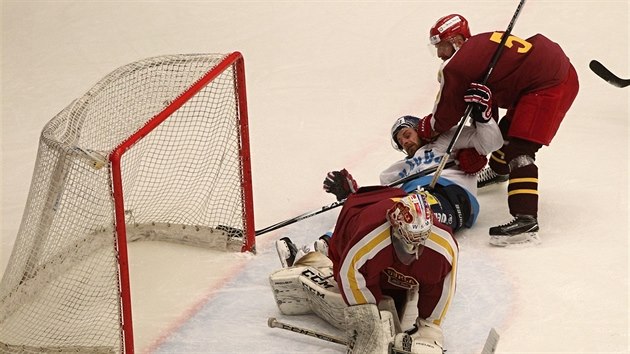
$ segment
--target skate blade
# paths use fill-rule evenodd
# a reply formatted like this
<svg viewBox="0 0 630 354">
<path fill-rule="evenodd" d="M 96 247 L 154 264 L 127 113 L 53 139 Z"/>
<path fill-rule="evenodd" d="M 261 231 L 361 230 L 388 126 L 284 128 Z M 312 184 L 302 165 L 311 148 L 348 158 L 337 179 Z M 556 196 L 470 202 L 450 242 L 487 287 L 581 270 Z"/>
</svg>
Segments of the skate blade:
<svg viewBox="0 0 630 354">
<path fill-rule="evenodd" d="M 523 246 L 533 245 L 537 245 L 541 244 L 541 240 L 537 232 L 530 232 L 517 235 L 507 236 L 498 236 L 494 235 L 490 236 L 489 243 L 494 246 L 500 247 Z"/>
</svg>

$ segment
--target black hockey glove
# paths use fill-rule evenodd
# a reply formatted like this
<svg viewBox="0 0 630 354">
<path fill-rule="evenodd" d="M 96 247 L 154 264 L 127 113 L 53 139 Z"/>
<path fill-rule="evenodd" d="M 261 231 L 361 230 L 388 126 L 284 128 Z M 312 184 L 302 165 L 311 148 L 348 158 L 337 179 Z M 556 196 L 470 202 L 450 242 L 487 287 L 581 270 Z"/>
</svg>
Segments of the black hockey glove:
<svg viewBox="0 0 630 354">
<path fill-rule="evenodd" d="M 323 188 L 327 193 L 331 193 L 336 196 L 337 202 L 347 198 L 351 193 L 355 193 L 358 189 L 357 183 L 352 176 L 345 168 L 340 171 L 332 171 L 327 174 L 326 178 L 323 183 Z"/>
</svg>

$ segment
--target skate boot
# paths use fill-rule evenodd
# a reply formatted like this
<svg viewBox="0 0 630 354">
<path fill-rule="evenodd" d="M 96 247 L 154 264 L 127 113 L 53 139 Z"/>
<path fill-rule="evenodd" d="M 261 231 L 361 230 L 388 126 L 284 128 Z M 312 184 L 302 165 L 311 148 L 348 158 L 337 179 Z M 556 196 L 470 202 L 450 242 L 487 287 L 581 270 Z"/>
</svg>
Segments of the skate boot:
<svg viewBox="0 0 630 354">
<path fill-rule="evenodd" d="M 330 236 L 328 233 L 319 237 L 319 239 L 314 242 L 314 250 L 323 254 L 327 257 L 328 257 L 329 251 L 329 244 Z"/>
<path fill-rule="evenodd" d="M 489 228 L 490 239 L 489 243 L 496 246 L 505 246 L 513 244 L 535 243 L 536 244 L 540 243 L 540 240 L 538 236 L 539 226 L 536 218 L 529 215 L 516 215 L 513 220 L 508 223 Z"/>
<path fill-rule="evenodd" d="M 490 185 L 504 182 L 509 179 L 509 175 L 500 175 L 498 174 L 488 166 L 485 166 L 477 175 L 477 188 L 482 188 Z"/>
<path fill-rule="evenodd" d="M 296 246 L 288 237 L 284 237 L 276 241 L 276 249 L 281 263 L 283 268 L 291 267 L 294 263 L 296 259 L 296 254 L 299 252 Z"/>
</svg>

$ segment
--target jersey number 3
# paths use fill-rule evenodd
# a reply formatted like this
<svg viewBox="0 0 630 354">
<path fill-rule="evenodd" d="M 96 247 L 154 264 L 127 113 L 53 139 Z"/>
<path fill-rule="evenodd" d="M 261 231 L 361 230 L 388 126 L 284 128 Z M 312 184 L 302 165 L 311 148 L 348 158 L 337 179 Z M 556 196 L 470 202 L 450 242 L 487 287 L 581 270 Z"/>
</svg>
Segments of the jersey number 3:
<svg viewBox="0 0 630 354">
<path fill-rule="evenodd" d="M 519 53 L 526 53 L 532 48 L 532 44 L 516 36 L 510 35 L 507 39 L 505 43 L 505 47 L 512 48 L 515 44 L 518 46 L 517 51 Z M 503 32 L 495 32 L 491 35 L 490 40 L 500 44 L 503 36 Z"/>
</svg>

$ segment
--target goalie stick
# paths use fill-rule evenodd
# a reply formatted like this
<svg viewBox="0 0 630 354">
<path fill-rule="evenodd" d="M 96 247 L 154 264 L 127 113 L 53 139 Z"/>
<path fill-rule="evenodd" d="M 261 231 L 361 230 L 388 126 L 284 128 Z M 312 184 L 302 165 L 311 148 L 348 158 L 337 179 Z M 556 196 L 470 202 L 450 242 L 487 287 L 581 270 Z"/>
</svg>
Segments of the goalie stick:
<svg viewBox="0 0 630 354">
<path fill-rule="evenodd" d="M 267 319 L 269 328 L 279 328 L 296 333 L 313 337 L 322 340 L 334 343 L 348 346 L 349 341 L 335 336 L 315 331 L 301 327 L 278 321 L 275 317 L 271 317 Z M 494 354 L 496 350 L 499 336 L 495 329 L 491 328 L 483 348 L 480 354 Z M 393 342 L 390 342 L 388 348 L 389 354 L 413 354 L 411 352 L 393 347 Z"/>
<path fill-rule="evenodd" d="M 320 208 L 283 221 L 259 230 L 255 230 L 255 235 L 258 236 L 263 234 L 292 224 L 299 221 L 322 213 L 340 206 L 345 203 L 345 198 L 344 200 L 334 202 L 333 203 Z M 399 185 L 420 177 L 428 175 L 435 172 L 438 168 L 437 166 L 418 172 L 400 179 L 387 185 L 390 187 Z M 449 168 L 456 165 L 455 161 L 447 162 L 443 168 Z"/>
<path fill-rule="evenodd" d="M 630 79 L 622 79 L 615 75 L 602 64 L 596 60 L 591 60 L 589 64 L 589 68 L 596 74 L 603 79 L 612 85 L 616 87 L 622 88 L 630 85 Z"/>
<path fill-rule="evenodd" d="M 349 342 L 347 340 L 323 333 L 292 325 L 279 321 L 273 317 L 269 317 L 268 320 L 268 326 L 271 328 L 278 328 L 290 331 L 296 333 L 305 335 L 313 337 L 330 342 L 339 344 L 347 346 Z"/>
<path fill-rule="evenodd" d="M 491 328 L 481 354 L 493 354 L 497 351 L 496 350 L 500 336 L 494 328 Z"/>
</svg>

